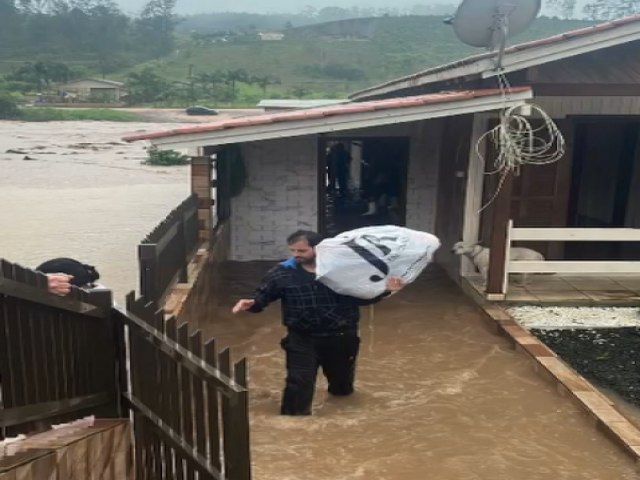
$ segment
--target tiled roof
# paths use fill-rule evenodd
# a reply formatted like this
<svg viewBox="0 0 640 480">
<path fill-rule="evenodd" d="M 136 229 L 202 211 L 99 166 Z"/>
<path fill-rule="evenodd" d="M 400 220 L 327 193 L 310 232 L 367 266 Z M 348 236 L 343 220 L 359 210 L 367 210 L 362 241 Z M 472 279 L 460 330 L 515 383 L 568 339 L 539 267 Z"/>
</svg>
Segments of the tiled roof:
<svg viewBox="0 0 640 480">
<path fill-rule="evenodd" d="M 486 89 L 482 90 L 470 90 L 446 92 L 415 96 L 336 105 L 310 109 L 248 116 L 229 119 L 223 119 L 212 123 L 195 125 L 160 131 L 143 133 L 124 137 L 124 141 L 150 140 L 192 134 L 197 134 L 248 127 L 290 122 L 298 122 L 306 120 L 314 120 L 339 116 L 344 116 L 375 112 L 386 112 L 393 110 L 437 104 L 445 104 L 485 97 L 500 96 L 502 91 L 495 89 Z M 529 91 L 530 87 L 518 87 L 510 90 L 514 93 Z"/>
<path fill-rule="evenodd" d="M 589 37 L 602 32 L 613 30 L 634 23 L 640 23 L 640 14 L 626 17 L 571 31 L 540 39 L 514 45 L 505 49 L 505 57 L 512 54 L 524 51 L 561 43 L 570 40 L 578 38 L 585 38 L 586 41 Z M 366 93 L 399 83 L 409 81 L 472 64 L 479 61 L 490 58 L 495 57 L 495 52 L 485 52 L 460 59 L 454 62 L 437 66 L 409 75 L 397 78 L 384 83 L 355 92 L 349 98 L 356 98 Z"/>
</svg>

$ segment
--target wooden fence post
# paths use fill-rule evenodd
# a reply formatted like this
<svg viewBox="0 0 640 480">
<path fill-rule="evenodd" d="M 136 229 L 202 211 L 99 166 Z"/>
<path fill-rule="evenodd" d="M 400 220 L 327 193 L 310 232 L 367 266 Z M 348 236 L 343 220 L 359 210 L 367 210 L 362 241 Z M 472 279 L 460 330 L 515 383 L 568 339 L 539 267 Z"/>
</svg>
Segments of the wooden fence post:
<svg viewBox="0 0 640 480">
<path fill-rule="evenodd" d="M 505 256 L 507 239 L 507 230 L 509 221 L 511 217 L 511 201 L 513 185 L 513 173 L 509 171 L 505 175 L 504 180 L 494 201 L 494 206 L 492 228 L 490 238 L 490 257 L 488 275 L 486 286 L 486 296 L 487 300 L 503 300 L 505 295 L 503 287 L 506 265 L 506 260 Z"/>
</svg>

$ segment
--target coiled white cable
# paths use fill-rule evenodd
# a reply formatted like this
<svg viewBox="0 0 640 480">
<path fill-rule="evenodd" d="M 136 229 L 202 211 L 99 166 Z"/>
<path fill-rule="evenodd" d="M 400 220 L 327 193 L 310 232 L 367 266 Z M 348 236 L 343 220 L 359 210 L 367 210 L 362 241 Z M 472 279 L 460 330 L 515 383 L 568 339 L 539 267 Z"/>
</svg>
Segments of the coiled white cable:
<svg viewBox="0 0 640 480">
<path fill-rule="evenodd" d="M 519 176 L 522 165 L 546 165 L 556 162 L 562 158 L 566 150 L 564 137 L 552 119 L 539 106 L 532 104 L 523 105 L 512 107 L 506 107 L 511 88 L 507 78 L 501 73 L 498 78 L 505 103 L 505 107 L 500 114 L 500 121 L 498 125 L 481 136 L 476 144 L 476 152 L 479 158 L 485 163 L 485 157 L 482 153 L 482 146 L 487 142 L 491 142 L 497 155 L 493 162 L 493 167 L 486 175 L 501 175 L 495 192 L 491 198 L 479 211 L 480 212 L 490 205 L 498 195 L 509 172 Z M 537 119 L 542 119 L 541 126 L 535 128 L 528 116 Z M 523 107 L 532 110 L 526 116 L 519 112 Z"/>
</svg>

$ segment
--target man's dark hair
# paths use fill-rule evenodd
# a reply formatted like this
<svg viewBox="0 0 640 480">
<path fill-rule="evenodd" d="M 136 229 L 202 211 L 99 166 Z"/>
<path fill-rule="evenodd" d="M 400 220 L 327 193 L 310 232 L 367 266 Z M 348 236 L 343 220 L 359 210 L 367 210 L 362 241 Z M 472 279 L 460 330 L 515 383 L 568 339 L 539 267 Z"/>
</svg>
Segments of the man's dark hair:
<svg viewBox="0 0 640 480">
<path fill-rule="evenodd" d="M 49 273 L 62 273 L 74 276 L 74 278 L 69 282 L 73 285 L 80 287 L 91 284 L 100 278 L 100 276 L 94 266 L 88 265 L 71 258 L 56 258 L 47 261 L 38 266 L 36 270 L 46 274 Z"/>
<path fill-rule="evenodd" d="M 311 231 L 303 230 L 298 230 L 287 237 L 287 244 L 292 246 L 292 244 L 302 240 L 306 240 L 311 247 L 315 247 L 322 241 L 323 237 L 319 233 Z"/>
</svg>

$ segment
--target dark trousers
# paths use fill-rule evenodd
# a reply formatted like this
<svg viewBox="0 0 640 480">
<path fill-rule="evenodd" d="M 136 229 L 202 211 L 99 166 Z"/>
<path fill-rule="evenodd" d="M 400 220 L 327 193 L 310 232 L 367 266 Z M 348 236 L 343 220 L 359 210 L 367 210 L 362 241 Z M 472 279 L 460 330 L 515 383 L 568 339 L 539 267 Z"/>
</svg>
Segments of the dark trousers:
<svg viewBox="0 0 640 480">
<path fill-rule="evenodd" d="M 360 340 L 356 334 L 348 334 L 325 337 L 317 337 L 301 335 L 290 331 L 287 336 L 281 340 L 281 345 L 286 353 L 286 361 L 287 377 L 281 405 L 281 415 L 310 415 L 318 368 L 320 366 L 329 383 L 328 392 L 334 395 L 350 395 L 354 391 L 355 368 Z"/>
</svg>

